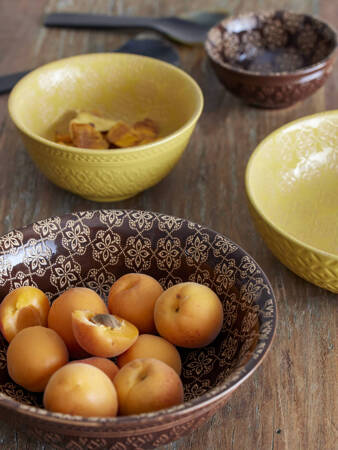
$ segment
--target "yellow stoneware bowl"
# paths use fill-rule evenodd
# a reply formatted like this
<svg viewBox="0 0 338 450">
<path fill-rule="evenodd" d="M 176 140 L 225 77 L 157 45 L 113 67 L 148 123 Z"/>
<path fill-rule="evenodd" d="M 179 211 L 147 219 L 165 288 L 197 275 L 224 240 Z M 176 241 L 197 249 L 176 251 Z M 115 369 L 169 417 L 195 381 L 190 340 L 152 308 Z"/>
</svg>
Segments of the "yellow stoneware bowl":
<svg viewBox="0 0 338 450">
<path fill-rule="evenodd" d="M 49 180 L 61 187 L 91 200 L 100 201 L 116 201 L 131 197 L 157 183 L 167 175 L 178 161 L 187 145 L 203 107 L 203 96 L 197 83 L 187 74 L 174 66 L 155 59 L 131 54 L 105 53 L 76 56 L 60 60 L 38 68 L 22 79 L 14 88 L 9 99 L 9 114 L 22 135 L 24 143 L 37 166 Z M 109 150 L 82 149 L 53 142 L 55 124 L 71 110 L 99 111 L 130 123 L 149 117 L 157 122 L 160 132 L 160 139 L 152 143 L 127 149 Z"/>
<path fill-rule="evenodd" d="M 271 250 L 280 261 L 301 277 L 332 292 L 338 293 L 338 109 L 302 118 L 286 125 L 272 133 L 256 148 L 249 161 L 246 171 L 246 189 L 251 212 L 257 228 Z"/>
</svg>

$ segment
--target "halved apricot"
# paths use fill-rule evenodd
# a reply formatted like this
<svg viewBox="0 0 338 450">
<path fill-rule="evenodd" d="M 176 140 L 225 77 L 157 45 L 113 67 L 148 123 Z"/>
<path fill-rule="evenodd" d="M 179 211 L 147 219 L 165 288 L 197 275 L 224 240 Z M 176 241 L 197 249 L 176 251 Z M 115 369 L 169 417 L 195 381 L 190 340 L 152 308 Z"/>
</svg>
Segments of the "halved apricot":
<svg viewBox="0 0 338 450">
<path fill-rule="evenodd" d="M 37 325 L 46 326 L 50 305 L 48 298 L 40 289 L 32 286 L 22 286 L 10 292 L 2 301 L 0 305 L 0 330 L 7 341 L 10 342 L 18 332 L 25 328 Z"/>
<path fill-rule="evenodd" d="M 79 345 L 73 334 L 72 327 L 72 312 L 76 310 L 89 310 L 97 314 L 104 314 L 108 313 L 107 307 L 101 297 L 92 290 L 87 288 L 79 287 L 74 288 L 70 288 L 58 297 L 52 304 L 48 317 L 48 326 L 56 331 L 63 339 L 67 346 L 70 353 L 73 358 L 82 358 L 88 356 L 88 355 Z"/>
<path fill-rule="evenodd" d="M 131 323 L 114 315 L 106 314 L 96 314 L 90 311 L 84 311 L 81 310 L 72 312 L 72 325 L 74 335 L 78 343 L 85 351 L 94 356 L 109 357 L 117 356 L 127 350 L 136 340 L 138 336 L 138 329 Z"/>
</svg>

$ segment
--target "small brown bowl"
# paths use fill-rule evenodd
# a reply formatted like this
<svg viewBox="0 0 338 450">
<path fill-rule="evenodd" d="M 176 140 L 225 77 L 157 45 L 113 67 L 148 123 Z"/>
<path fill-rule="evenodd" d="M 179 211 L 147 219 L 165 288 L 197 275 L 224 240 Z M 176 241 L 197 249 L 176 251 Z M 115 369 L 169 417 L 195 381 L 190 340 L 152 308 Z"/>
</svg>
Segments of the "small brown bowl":
<svg viewBox="0 0 338 450">
<path fill-rule="evenodd" d="M 112 418 L 88 418 L 49 412 L 42 408 L 41 395 L 30 393 L 14 383 L 8 376 L 6 364 L 6 342 L 0 337 L 0 418 L 25 431 L 31 435 L 59 449 L 102 448 L 113 450 L 141 449 L 161 446 L 186 434 L 202 424 L 224 404 L 235 389 L 257 369 L 270 348 L 276 327 L 276 303 L 269 281 L 252 257 L 227 238 L 207 228 L 179 218 L 145 211 L 101 210 L 81 212 L 40 221 L 20 230 L 14 230 L 0 238 L 0 300 L 12 289 L 25 284 L 35 285 L 41 288 L 52 300 L 67 288 L 74 286 L 85 286 L 95 290 L 105 299 L 113 281 L 127 272 L 142 272 L 153 276 L 166 288 L 183 281 L 195 281 L 209 286 L 219 295 L 224 307 L 224 323 L 221 333 L 209 346 L 195 350 L 180 349 L 183 365 L 182 379 L 185 391 L 185 402 L 178 406 L 152 413 Z"/>
<path fill-rule="evenodd" d="M 306 14 L 299 14 L 287 11 L 272 11 L 274 12 L 249 13 L 226 19 L 215 26 L 209 31 L 205 45 L 207 53 L 217 76 L 221 83 L 234 94 L 250 104 L 265 108 L 283 108 L 291 105 L 309 96 L 322 86 L 331 72 L 334 59 L 334 53 L 337 43 L 337 37 L 335 31 L 325 22 Z"/>
</svg>

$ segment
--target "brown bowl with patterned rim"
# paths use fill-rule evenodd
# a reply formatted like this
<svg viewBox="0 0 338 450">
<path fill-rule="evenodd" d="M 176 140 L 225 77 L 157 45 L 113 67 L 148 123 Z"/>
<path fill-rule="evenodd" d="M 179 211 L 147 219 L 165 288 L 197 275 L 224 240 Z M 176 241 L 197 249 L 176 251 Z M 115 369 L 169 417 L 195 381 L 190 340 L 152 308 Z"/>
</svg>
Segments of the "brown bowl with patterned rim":
<svg viewBox="0 0 338 450">
<path fill-rule="evenodd" d="M 249 13 L 225 19 L 211 29 L 208 34 L 205 47 L 213 68 L 219 80 L 228 90 L 248 103 L 255 106 L 274 109 L 287 107 L 309 96 L 324 84 L 332 70 L 335 49 L 337 45 L 337 37 L 335 31 L 325 22 L 307 14 L 302 14 L 286 11 L 274 11 L 270 12 Z"/>
<path fill-rule="evenodd" d="M 226 237 L 207 228 L 183 219 L 157 213 L 131 210 L 100 210 L 80 212 L 39 221 L 22 229 L 9 232 L 0 238 L 0 300 L 12 289 L 24 285 L 35 285 L 44 291 L 52 301 L 62 292 L 72 286 L 85 286 L 93 289 L 105 299 L 112 282 L 127 272 L 142 272 L 153 276 L 166 288 L 183 281 L 195 281 L 211 287 L 220 297 L 224 308 L 224 324 L 220 335 L 208 347 L 192 350 L 180 349 L 183 363 L 183 380 L 185 392 L 185 402 L 178 406 L 152 413 L 112 418 L 88 418 L 48 412 L 42 408 L 41 395 L 28 392 L 13 382 L 8 375 L 6 365 L 6 342 L 0 338 L 0 418 L 35 437 L 59 449 L 100 448 L 119 450 L 155 448 L 177 439 L 201 425 L 223 405 L 235 389 L 257 369 L 270 348 L 276 328 L 276 303 L 269 281 L 252 257 Z"/>
</svg>

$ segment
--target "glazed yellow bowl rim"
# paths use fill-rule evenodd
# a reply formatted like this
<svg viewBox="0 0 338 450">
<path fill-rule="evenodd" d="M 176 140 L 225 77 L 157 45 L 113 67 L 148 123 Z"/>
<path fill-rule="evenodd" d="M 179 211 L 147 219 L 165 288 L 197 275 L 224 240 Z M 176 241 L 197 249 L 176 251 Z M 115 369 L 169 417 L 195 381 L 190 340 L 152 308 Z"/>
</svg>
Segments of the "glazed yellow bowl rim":
<svg viewBox="0 0 338 450">
<path fill-rule="evenodd" d="M 247 164 L 245 175 L 245 187 L 247 196 L 252 206 L 260 217 L 276 232 L 283 236 L 286 239 L 304 248 L 310 252 L 314 252 L 323 256 L 324 257 L 332 259 L 338 262 L 338 254 L 328 252 L 317 247 L 312 246 L 297 238 L 285 230 L 274 223 L 261 209 L 257 201 L 255 201 L 251 188 L 250 180 L 249 180 L 253 172 L 253 168 L 257 155 L 263 150 L 266 143 L 281 132 L 286 130 L 297 124 L 304 123 L 315 118 L 321 118 L 338 117 L 338 109 L 322 112 L 302 117 L 296 120 L 289 122 L 271 133 L 262 140 L 252 153 Z"/>
<path fill-rule="evenodd" d="M 145 56 L 126 53 L 103 52 L 99 53 L 94 53 L 78 55 L 60 59 L 43 65 L 37 68 L 26 75 L 15 85 L 10 94 L 8 101 L 8 108 L 10 116 L 17 128 L 31 138 L 47 146 L 66 152 L 86 154 L 91 156 L 98 155 L 119 155 L 129 153 L 140 152 L 146 149 L 152 148 L 174 139 L 192 126 L 198 119 L 202 111 L 204 103 L 203 95 L 201 89 L 196 81 L 187 73 L 183 70 L 173 65 L 157 59 Z M 120 149 L 101 149 L 103 150 L 81 148 L 60 144 L 45 138 L 33 132 L 18 119 L 16 112 L 16 98 L 19 88 L 26 83 L 38 73 L 42 73 L 48 68 L 53 68 L 53 66 L 58 66 L 63 63 L 79 59 L 87 59 L 105 56 L 113 59 L 117 55 L 123 55 L 131 58 L 151 60 L 154 64 L 158 64 L 168 68 L 168 69 L 178 73 L 184 78 L 188 80 L 194 88 L 197 94 L 198 100 L 195 110 L 189 120 L 182 126 L 172 133 L 151 143 L 137 146 Z"/>
</svg>

